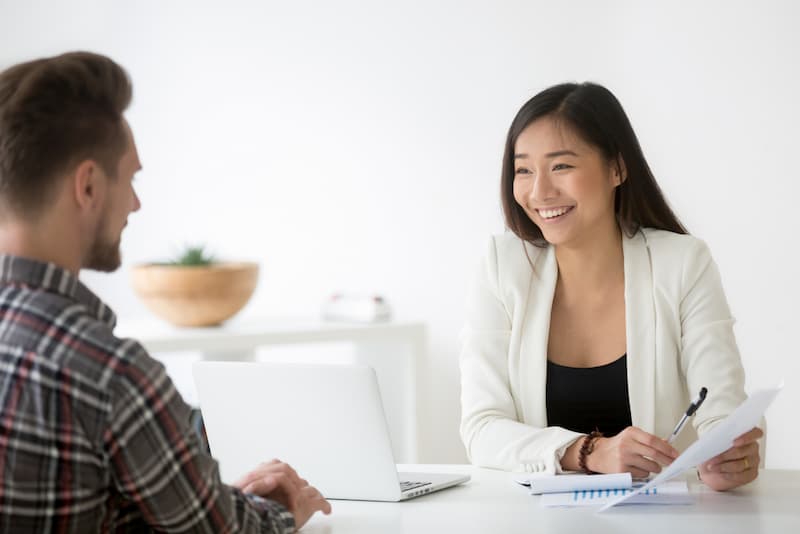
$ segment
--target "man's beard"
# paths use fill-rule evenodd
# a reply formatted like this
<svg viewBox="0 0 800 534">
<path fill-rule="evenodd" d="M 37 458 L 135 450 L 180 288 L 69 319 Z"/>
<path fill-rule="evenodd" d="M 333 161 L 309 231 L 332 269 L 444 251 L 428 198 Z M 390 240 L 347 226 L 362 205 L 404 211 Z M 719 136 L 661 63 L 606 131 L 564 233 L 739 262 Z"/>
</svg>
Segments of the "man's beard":
<svg viewBox="0 0 800 534">
<path fill-rule="evenodd" d="M 119 268 L 121 264 L 120 242 L 119 238 L 112 242 L 105 240 L 99 233 L 105 228 L 102 220 L 98 232 L 85 260 L 83 267 L 89 269 L 105 272 L 112 272 Z"/>
</svg>

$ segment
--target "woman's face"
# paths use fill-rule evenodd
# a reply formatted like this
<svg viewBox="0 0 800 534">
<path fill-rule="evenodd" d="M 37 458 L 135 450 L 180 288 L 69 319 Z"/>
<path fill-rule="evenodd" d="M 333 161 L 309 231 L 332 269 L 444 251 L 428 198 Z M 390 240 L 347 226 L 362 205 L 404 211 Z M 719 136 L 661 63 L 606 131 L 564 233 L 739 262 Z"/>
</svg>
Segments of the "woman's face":
<svg viewBox="0 0 800 534">
<path fill-rule="evenodd" d="M 530 219 L 540 228 L 545 239 L 553 245 L 578 245 L 602 232 L 612 231 L 617 227 L 614 212 L 614 191 L 621 181 L 615 165 L 609 161 L 594 147 L 586 143 L 564 125 L 557 126 L 551 118 L 545 117 L 535 121 L 525 128 L 519 136 L 514 147 L 515 174 L 513 191 L 515 200 L 524 210 Z"/>
</svg>

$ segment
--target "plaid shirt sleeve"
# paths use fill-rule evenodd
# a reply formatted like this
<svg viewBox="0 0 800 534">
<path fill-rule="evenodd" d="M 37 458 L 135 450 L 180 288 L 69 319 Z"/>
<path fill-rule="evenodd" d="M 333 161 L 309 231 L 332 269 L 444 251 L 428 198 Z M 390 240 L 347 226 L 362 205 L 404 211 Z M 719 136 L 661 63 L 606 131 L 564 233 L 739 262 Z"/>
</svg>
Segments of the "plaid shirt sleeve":
<svg viewBox="0 0 800 534">
<path fill-rule="evenodd" d="M 111 467 L 113 483 L 121 496 L 150 528 L 166 532 L 181 532 L 220 533 L 227 532 L 258 533 L 280 533 L 295 532 L 294 518 L 283 506 L 275 502 L 244 494 L 238 489 L 221 483 L 217 462 L 203 450 L 198 436 L 190 424 L 190 410 L 174 387 L 162 364 L 149 357 L 144 349 L 132 340 L 124 340 L 118 351 L 122 351 L 111 385 L 111 414 L 103 439 Z"/>
</svg>

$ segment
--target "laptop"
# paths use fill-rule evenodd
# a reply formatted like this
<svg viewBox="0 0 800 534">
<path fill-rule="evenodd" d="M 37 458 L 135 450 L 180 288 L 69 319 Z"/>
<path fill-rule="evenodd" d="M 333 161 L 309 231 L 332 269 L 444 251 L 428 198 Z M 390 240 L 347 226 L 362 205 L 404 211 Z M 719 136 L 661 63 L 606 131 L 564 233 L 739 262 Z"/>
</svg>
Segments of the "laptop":
<svg viewBox="0 0 800 534">
<path fill-rule="evenodd" d="M 192 367 L 211 453 L 219 461 L 222 480 L 231 484 L 261 463 L 276 458 L 291 465 L 328 499 L 379 501 L 401 501 L 460 484 L 469 480 L 469 475 L 418 473 L 398 473 L 393 454 L 376 375 L 372 368 L 362 365 L 297 364 L 236 362 L 198 362 Z"/>
</svg>

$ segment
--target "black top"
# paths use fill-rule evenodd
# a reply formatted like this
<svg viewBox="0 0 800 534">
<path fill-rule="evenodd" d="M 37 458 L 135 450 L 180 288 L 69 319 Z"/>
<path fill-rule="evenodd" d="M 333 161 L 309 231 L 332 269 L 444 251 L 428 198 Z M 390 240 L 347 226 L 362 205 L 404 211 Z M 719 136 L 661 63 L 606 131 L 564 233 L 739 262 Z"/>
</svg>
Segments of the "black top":
<svg viewBox="0 0 800 534">
<path fill-rule="evenodd" d="M 558 426 L 574 431 L 587 434 L 596 429 L 600 431 L 606 436 L 613 436 L 632 424 L 628 393 L 626 354 L 615 361 L 602 366 L 587 368 L 576 368 L 559 365 L 547 360 L 546 402 L 548 426 Z"/>
</svg>

